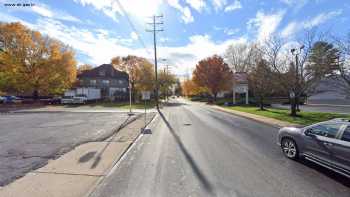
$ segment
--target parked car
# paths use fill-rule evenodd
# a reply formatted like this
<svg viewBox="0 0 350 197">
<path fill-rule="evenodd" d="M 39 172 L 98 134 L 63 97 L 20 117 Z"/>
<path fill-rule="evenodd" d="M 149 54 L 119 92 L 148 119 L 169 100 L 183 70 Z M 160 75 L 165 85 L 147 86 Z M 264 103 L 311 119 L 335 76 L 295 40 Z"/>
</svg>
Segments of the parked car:
<svg viewBox="0 0 350 197">
<path fill-rule="evenodd" d="M 5 101 L 5 97 L 1 96 L 0 97 L 0 103 L 4 103 Z"/>
<path fill-rule="evenodd" d="M 292 159 L 304 158 L 346 176 L 350 178 L 350 120 L 344 119 L 333 119 L 333 120 L 322 122 L 301 128 L 291 127 L 285 127 L 280 129 L 278 135 L 278 143 L 286 157 Z"/>
<path fill-rule="evenodd" d="M 86 96 L 87 95 L 79 94 L 73 97 L 73 102 L 71 103 L 76 104 L 83 104 L 87 103 L 88 100 Z"/>
<path fill-rule="evenodd" d="M 73 96 L 63 96 L 61 100 L 61 104 L 72 104 L 73 102 Z"/>
<path fill-rule="evenodd" d="M 61 103 L 61 99 L 63 98 L 60 97 L 54 97 L 48 100 L 50 101 L 48 103 L 52 105 L 56 104 L 60 104 Z"/>
<path fill-rule="evenodd" d="M 4 103 L 21 103 L 23 99 L 20 98 L 15 96 L 4 96 L 3 104 Z"/>
</svg>

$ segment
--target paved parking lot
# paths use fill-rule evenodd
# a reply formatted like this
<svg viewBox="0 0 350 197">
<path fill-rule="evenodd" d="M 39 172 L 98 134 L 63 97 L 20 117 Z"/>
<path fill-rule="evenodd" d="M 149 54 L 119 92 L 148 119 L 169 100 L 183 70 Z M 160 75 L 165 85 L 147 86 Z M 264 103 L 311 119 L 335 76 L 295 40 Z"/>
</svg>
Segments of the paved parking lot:
<svg viewBox="0 0 350 197">
<path fill-rule="evenodd" d="M 40 167 L 46 164 L 49 159 L 53 159 L 70 150 L 79 144 L 90 141 L 97 141 L 111 135 L 116 128 L 132 119 L 127 113 L 97 112 L 28 112 L 24 113 L 6 113 L 0 114 L 0 186 L 4 186 L 19 177 L 32 170 Z"/>
</svg>

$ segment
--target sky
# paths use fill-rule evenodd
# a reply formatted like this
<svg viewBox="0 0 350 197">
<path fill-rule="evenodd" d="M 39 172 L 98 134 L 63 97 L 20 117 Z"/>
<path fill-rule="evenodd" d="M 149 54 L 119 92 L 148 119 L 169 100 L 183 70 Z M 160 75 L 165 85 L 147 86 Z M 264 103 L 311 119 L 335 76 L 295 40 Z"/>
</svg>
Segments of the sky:
<svg viewBox="0 0 350 197">
<path fill-rule="evenodd" d="M 157 50 L 160 68 L 166 64 L 170 65 L 172 72 L 182 76 L 190 74 L 198 61 L 215 54 L 223 55 L 228 46 L 236 43 L 262 42 L 275 33 L 290 41 L 296 40 L 299 34 L 307 28 L 316 28 L 321 31 L 326 31 L 336 35 L 344 35 L 350 32 L 350 0 L 218 0 L 115 0 L 36 0 L 30 1 L 0 0 L 0 22 L 21 22 L 30 28 L 57 39 L 72 47 L 75 51 L 78 65 L 89 64 L 96 66 L 110 62 L 111 57 L 118 56 L 135 55 L 144 57 L 152 61 L 154 57 L 153 40 L 153 34 L 145 30 L 153 28 L 150 24 L 153 15 L 163 15 L 157 21 L 164 23 L 157 28 L 165 30 L 157 33 Z M 23 6 L 24 2 L 31 6 Z M 7 4 L 17 4 L 11 7 Z"/>
</svg>

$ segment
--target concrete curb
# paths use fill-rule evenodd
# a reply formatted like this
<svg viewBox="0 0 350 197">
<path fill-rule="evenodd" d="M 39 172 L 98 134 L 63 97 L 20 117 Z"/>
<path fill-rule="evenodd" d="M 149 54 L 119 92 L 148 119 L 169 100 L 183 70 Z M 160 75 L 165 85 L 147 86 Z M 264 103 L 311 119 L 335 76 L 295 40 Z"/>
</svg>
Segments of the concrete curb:
<svg viewBox="0 0 350 197">
<path fill-rule="evenodd" d="M 258 122 L 272 126 L 276 128 L 289 127 L 300 127 L 301 125 L 291 123 L 275 119 L 262 116 L 239 111 L 230 109 L 227 109 L 217 106 L 206 105 L 214 109 L 224 112 L 242 117 Z"/>
<path fill-rule="evenodd" d="M 101 176 L 94 186 L 92 186 L 90 190 L 83 196 L 85 197 L 89 197 L 95 190 L 104 180 L 113 170 L 114 169 L 118 167 L 120 162 L 125 158 L 128 153 L 136 143 L 137 141 L 141 139 L 144 134 L 141 131 L 138 135 L 128 146 L 122 153 L 118 158 L 116 158 L 112 165 L 112 167 L 110 168 L 105 176 Z M 156 115 L 154 115 L 152 119 L 146 124 L 145 129 L 148 129 L 151 124 L 159 117 L 159 116 L 158 112 Z"/>
</svg>

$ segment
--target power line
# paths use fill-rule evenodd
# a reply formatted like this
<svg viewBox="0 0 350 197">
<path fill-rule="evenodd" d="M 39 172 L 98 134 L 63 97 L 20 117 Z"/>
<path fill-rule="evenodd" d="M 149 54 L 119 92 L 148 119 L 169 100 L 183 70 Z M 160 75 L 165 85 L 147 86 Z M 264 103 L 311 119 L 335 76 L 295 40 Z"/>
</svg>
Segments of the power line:
<svg viewBox="0 0 350 197">
<path fill-rule="evenodd" d="M 146 52 L 150 55 L 151 55 L 151 53 L 146 46 L 144 41 L 143 41 L 139 32 L 136 28 L 132 21 L 131 20 L 128 14 L 119 0 L 116 0 L 121 10 L 124 14 L 129 24 L 133 30 L 137 35 L 137 37 L 139 41 L 144 48 Z"/>
</svg>

